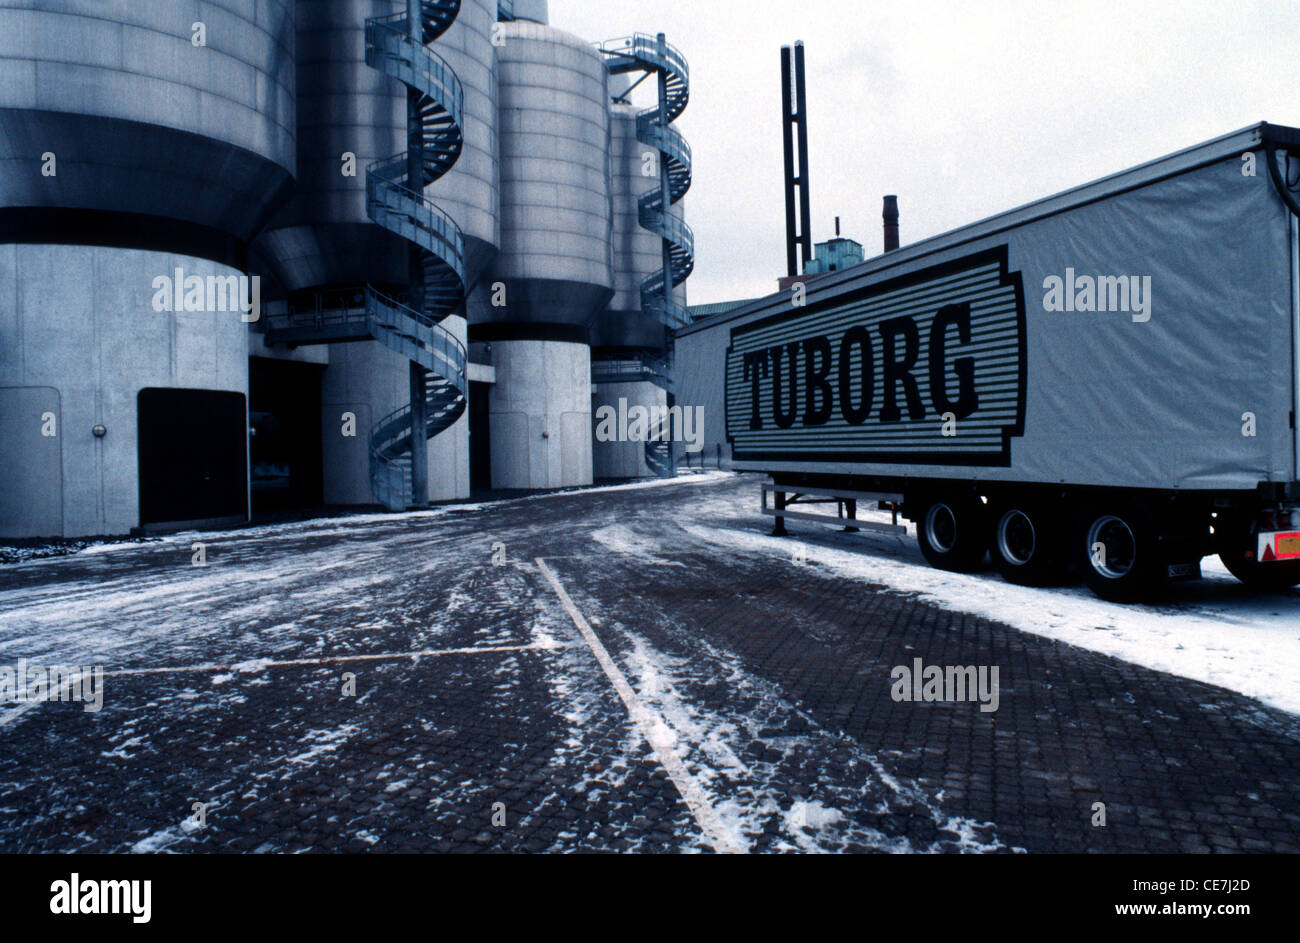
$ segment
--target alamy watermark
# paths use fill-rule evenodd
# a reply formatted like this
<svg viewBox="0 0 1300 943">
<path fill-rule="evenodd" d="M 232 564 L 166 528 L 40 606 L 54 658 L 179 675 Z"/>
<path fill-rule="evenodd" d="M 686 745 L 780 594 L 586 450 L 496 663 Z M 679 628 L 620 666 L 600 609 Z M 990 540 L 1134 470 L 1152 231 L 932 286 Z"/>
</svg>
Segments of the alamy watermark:
<svg viewBox="0 0 1300 943">
<path fill-rule="evenodd" d="M 154 291 L 152 305 L 155 312 L 240 312 L 242 322 L 251 323 L 258 321 L 260 316 L 260 275 L 185 275 L 183 267 L 177 267 L 172 275 L 160 275 L 151 280 Z"/>
<path fill-rule="evenodd" d="M 629 408 L 627 398 L 619 397 L 617 408 L 607 403 L 596 409 L 596 439 L 601 442 L 632 442 L 663 441 L 686 442 L 685 452 L 698 453 L 703 447 L 703 406 L 690 407 L 658 405 L 634 405 Z"/>
<path fill-rule="evenodd" d="M 1077 275 L 1074 268 L 1067 267 L 1064 276 L 1050 275 L 1043 280 L 1043 309 L 1050 312 L 1120 312 L 1131 313 L 1133 322 L 1144 323 L 1150 320 L 1152 302 L 1151 275 Z"/>
<path fill-rule="evenodd" d="M 95 914 L 99 915 L 120 914 L 130 915 L 134 924 L 150 923 L 152 880 L 100 880 L 84 879 L 76 872 L 72 872 L 68 880 L 58 880 L 51 883 L 50 912 L 57 915 Z"/>
<path fill-rule="evenodd" d="M 0 664 L 0 704 L 7 702 L 29 703 L 54 701 L 81 702 L 85 712 L 98 712 L 103 707 L 103 666 L 42 666 L 28 663 L 27 659 L 19 659 L 15 667 Z"/>
<path fill-rule="evenodd" d="M 902 665 L 892 668 L 890 675 L 892 681 L 891 698 L 896 702 L 948 702 L 979 701 L 981 712 L 994 712 L 999 708 L 999 666 L 953 666 L 923 665 L 922 658 L 914 658 L 912 668 Z"/>
</svg>

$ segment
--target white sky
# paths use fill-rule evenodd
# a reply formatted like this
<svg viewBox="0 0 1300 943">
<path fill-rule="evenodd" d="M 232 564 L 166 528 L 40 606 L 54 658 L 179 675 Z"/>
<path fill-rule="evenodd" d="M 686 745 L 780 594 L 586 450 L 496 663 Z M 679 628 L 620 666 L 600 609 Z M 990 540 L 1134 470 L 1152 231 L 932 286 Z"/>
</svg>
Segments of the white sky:
<svg viewBox="0 0 1300 943">
<path fill-rule="evenodd" d="M 898 193 L 904 245 L 1262 120 L 1300 126 L 1300 1 L 1291 0 L 782 0 L 550 0 L 551 24 L 590 41 L 661 29 L 691 63 L 692 99 L 678 125 L 694 148 L 694 184 L 686 199 L 687 219 L 696 233 L 697 265 L 687 284 L 691 304 L 768 294 L 785 270 L 778 48 L 802 38 L 807 50 L 813 239 L 833 236 L 833 216 L 841 215 L 844 235 L 860 240 L 870 256 L 881 251 L 881 196 Z"/>
</svg>

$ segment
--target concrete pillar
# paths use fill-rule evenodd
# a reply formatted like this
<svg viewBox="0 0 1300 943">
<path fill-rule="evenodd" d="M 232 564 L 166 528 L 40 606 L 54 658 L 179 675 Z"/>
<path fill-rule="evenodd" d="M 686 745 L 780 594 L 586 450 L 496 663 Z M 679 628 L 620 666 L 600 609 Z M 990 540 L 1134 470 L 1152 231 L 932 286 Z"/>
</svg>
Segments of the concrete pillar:
<svg viewBox="0 0 1300 943">
<path fill-rule="evenodd" d="M 524 340 L 492 342 L 496 381 L 491 390 L 490 409 L 492 487 L 496 489 L 538 489 L 588 485 L 592 483 L 592 426 L 589 346 L 573 342 Z"/>
<path fill-rule="evenodd" d="M 380 419 L 409 400 L 409 372 L 406 359 L 375 341 L 329 345 L 329 365 L 322 376 L 322 434 L 323 496 L 326 504 L 365 505 L 377 503 L 369 479 L 369 443 L 371 431 Z"/>
<path fill-rule="evenodd" d="M 324 499 L 326 504 L 359 505 L 376 503 L 369 479 L 369 440 L 374 425 L 389 413 L 410 402 L 409 361 L 375 340 L 330 346 L 329 367 L 325 370 L 322 385 L 322 432 Z M 469 497 L 469 423 L 467 410 L 454 425 L 425 442 L 429 473 L 428 501 L 443 501 Z M 453 314 L 439 323 L 464 343 L 468 332 L 464 318 Z M 344 415 L 351 414 L 356 420 L 349 425 Z M 349 428 L 355 435 L 344 435 Z"/>
<path fill-rule="evenodd" d="M 237 311 L 154 311 L 155 278 L 174 279 L 178 267 L 185 276 L 242 276 L 237 269 L 207 260 L 165 252 L 74 245 L 0 244 L 0 464 L 5 484 L 0 490 L 0 535 L 11 537 L 67 537 L 123 534 L 140 525 L 137 395 L 151 387 L 234 392 L 248 396 L 248 326 Z M 51 427 L 41 420 L 47 412 L 55 418 Z M 93 435 L 95 426 L 103 426 L 104 436 Z"/>
<path fill-rule="evenodd" d="M 645 462 L 645 441 L 632 442 L 624 440 L 602 441 L 593 432 L 593 470 L 595 479 L 655 477 L 654 473 Z M 667 401 L 666 391 L 647 380 L 635 382 L 603 383 L 596 385 L 592 401 L 593 415 L 593 430 L 598 431 L 602 407 L 607 406 L 614 410 L 614 415 L 625 414 L 635 406 L 665 408 Z"/>
<path fill-rule="evenodd" d="M 455 424 L 428 441 L 427 445 L 429 484 L 429 500 L 436 502 L 467 498 L 470 494 L 469 447 L 469 410 L 467 401 L 465 410 Z M 462 344 L 467 346 L 467 321 L 459 315 L 451 315 L 439 323 L 457 338 Z"/>
</svg>

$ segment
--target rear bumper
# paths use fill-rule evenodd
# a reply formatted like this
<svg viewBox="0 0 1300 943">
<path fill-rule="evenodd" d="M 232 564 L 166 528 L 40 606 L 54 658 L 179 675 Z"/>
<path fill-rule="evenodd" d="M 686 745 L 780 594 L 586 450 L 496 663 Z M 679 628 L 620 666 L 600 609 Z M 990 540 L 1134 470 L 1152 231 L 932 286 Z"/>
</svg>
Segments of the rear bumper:
<svg viewBox="0 0 1300 943">
<path fill-rule="evenodd" d="M 1300 531 L 1294 530 L 1285 531 L 1269 531 L 1257 533 L 1256 559 L 1261 563 L 1280 560 L 1300 559 Z"/>
</svg>

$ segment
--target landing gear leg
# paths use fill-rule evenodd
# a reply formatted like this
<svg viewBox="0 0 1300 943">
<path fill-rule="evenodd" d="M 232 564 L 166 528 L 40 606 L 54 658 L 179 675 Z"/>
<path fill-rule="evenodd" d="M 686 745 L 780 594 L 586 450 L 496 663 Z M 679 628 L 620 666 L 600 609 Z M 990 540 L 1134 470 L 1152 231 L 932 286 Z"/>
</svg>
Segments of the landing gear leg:
<svg viewBox="0 0 1300 943">
<path fill-rule="evenodd" d="M 856 515 L 857 503 L 856 499 L 847 499 L 842 502 L 844 512 L 843 516 L 850 520 L 856 521 Z M 858 527 L 849 524 L 843 527 L 843 532 L 855 533 L 860 531 Z"/>
<path fill-rule="evenodd" d="M 781 537 L 789 536 L 784 524 L 784 516 L 778 513 L 774 518 L 774 528 L 770 536 Z M 778 512 L 785 509 L 787 502 L 786 493 L 781 491 L 774 491 L 774 502 L 775 508 Z"/>
</svg>

